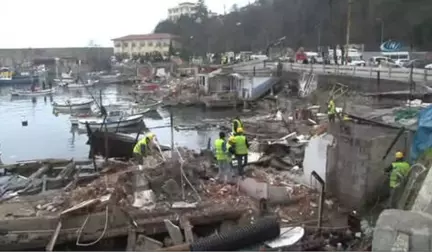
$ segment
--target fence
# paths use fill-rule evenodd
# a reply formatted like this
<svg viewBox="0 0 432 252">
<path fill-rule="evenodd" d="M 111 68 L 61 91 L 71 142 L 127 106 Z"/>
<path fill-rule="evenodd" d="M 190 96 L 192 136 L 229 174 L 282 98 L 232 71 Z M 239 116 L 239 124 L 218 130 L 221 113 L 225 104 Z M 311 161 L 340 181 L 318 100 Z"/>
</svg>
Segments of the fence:
<svg viewBox="0 0 432 252">
<path fill-rule="evenodd" d="M 410 73 L 411 69 L 407 68 L 391 68 L 379 67 L 357 66 L 349 66 L 314 64 L 285 63 L 284 63 L 283 68 L 286 71 L 308 71 L 319 74 L 347 75 L 365 78 L 375 78 L 379 73 L 380 78 L 387 79 L 395 80 L 406 81 L 410 80 Z M 418 81 L 423 82 L 432 81 L 432 70 L 424 69 L 413 69 L 412 78 L 414 81 Z"/>
</svg>

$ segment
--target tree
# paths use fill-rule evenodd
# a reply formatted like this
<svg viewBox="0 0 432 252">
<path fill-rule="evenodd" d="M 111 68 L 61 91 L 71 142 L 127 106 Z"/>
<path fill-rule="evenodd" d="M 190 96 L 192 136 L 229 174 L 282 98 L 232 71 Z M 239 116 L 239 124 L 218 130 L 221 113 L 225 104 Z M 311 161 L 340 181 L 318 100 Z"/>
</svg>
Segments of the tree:
<svg viewBox="0 0 432 252">
<path fill-rule="evenodd" d="M 196 55 L 205 55 L 207 51 L 216 52 L 249 50 L 258 51 L 264 51 L 271 41 L 286 36 L 285 45 L 296 50 L 301 46 L 313 51 L 319 45 L 324 46 L 329 46 L 334 49 L 337 44 L 345 46 L 346 40 L 347 14 L 347 0 L 277 0 L 269 1 L 261 0 L 256 4 L 241 8 L 235 7 L 231 13 L 214 18 L 209 18 L 207 8 L 204 1 L 199 1 L 196 14 L 192 17 L 181 17 L 178 22 L 164 21 L 158 24 L 155 31 L 175 34 L 180 36 L 185 50 Z M 378 50 L 381 38 L 380 19 L 384 23 L 385 29 L 384 33 L 386 38 L 392 38 L 408 45 L 412 42 L 417 49 L 427 50 L 432 49 L 432 36 L 430 14 L 432 10 L 432 0 L 353 0 L 352 9 L 350 41 L 356 44 L 365 44 L 365 50 Z"/>
<path fill-rule="evenodd" d="M 206 5 L 204 0 L 198 0 L 197 4 L 195 17 L 197 18 L 201 18 L 199 19 L 204 20 L 208 18 L 208 9 Z"/>
<path fill-rule="evenodd" d="M 239 10 L 238 5 L 237 4 L 233 4 L 231 8 L 231 12 L 238 12 Z"/>
</svg>

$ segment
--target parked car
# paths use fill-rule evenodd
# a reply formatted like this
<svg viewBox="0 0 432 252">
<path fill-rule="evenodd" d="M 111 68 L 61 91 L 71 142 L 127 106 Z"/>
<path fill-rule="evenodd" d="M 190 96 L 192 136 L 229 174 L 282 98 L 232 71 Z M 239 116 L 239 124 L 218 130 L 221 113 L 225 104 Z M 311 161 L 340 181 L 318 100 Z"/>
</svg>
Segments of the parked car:
<svg viewBox="0 0 432 252">
<path fill-rule="evenodd" d="M 374 66 L 393 67 L 400 67 L 396 62 L 391 59 L 387 57 L 381 56 L 377 56 L 369 59 L 369 65 Z"/>
<path fill-rule="evenodd" d="M 366 66 L 366 61 L 365 61 L 360 57 L 350 57 L 352 56 L 348 57 L 348 61 L 347 65 L 354 66 Z"/>
<path fill-rule="evenodd" d="M 409 60 L 407 59 L 399 59 L 395 61 L 396 64 L 402 67 L 405 67 L 403 66 L 409 62 Z"/>
<path fill-rule="evenodd" d="M 425 66 L 425 69 L 431 69 L 432 71 L 432 64 L 429 64 Z"/>
</svg>

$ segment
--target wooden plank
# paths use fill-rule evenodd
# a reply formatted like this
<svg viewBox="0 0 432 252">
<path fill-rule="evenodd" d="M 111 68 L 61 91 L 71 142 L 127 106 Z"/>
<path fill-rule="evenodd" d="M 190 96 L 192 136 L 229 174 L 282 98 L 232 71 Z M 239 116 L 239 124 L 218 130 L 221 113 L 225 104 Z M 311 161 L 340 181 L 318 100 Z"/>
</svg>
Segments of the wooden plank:
<svg viewBox="0 0 432 252">
<path fill-rule="evenodd" d="M 130 227 L 128 233 L 127 244 L 126 251 L 135 251 L 136 244 L 136 240 L 137 236 L 135 228 Z"/>
<path fill-rule="evenodd" d="M 197 207 L 197 209 L 189 209 L 178 211 L 171 210 L 162 212 L 161 211 L 145 212 L 138 210 L 132 210 L 128 211 L 133 218 L 141 228 L 145 235 L 152 235 L 158 233 L 167 232 L 163 219 L 168 219 L 174 224 L 179 225 L 178 215 L 181 214 L 189 218 L 191 223 L 196 225 L 200 224 L 203 225 L 221 221 L 225 219 L 234 219 L 240 217 L 246 210 L 246 208 L 232 209 L 220 205 L 208 204 L 209 205 Z M 21 250 L 45 247 L 50 240 L 58 222 L 58 216 L 51 216 L 10 219 L 0 220 L 0 225 L 4 235 L 0 236 L 0 244 L 8 248 L 8 250 Z M 77 231 L 88 216 L 86 215 L 72 215 L 67 218 L 63 218 L 62 226 L 57 239 L 56 245 L 77 241 Z M 103 238 L 110 238 L 128 235 L 128 229 L 130 226 L 130 222 L 127 217 L 123 214 L 119 208 L 114 208 L 111 213 L 111 216 L 115 216 L 109 223 L 109 228 Z M 100 237 L 105 223 L 105 211 L 91 214 L 88 218 L 87 228 L 82 232 L 81 241 L 92 241 Z M 16 241 L 17 234 L 20 238 L 19 242 Z"/>
<path fill-rule="evenodd" d="M 30 176 L 28 179 L 30 180 L 34 180 L 35 179 L 40 178 L 46 173 L 50 170 L 51 166 L 52 165 L 44 165 L 31 175 Z"/>
<path fill-rule="evenodd" d="M 76 166 L 75 162 L 72 162 L 66 166 L 58 175 L 57 178 L 66 179 L 70 177 L 72 175 L 76 168 Z"/>
<path fill-rule="evenodd" d="M 193 243 L 194 239 L 193 233 L 192 230 L 193 226 L 190 223 L 189 219 L 183 217 L 181 218 L 180 219 L 180 226 L 184 231 L 184 235 L 186 243 Z"/>
<path fill-rule="evenodd" d="M 60 219 L 54 232 L 52 236 L 50 241 L 49 242 L 46 247 L 46 251 L 53 251 L 53 249 L 56 243 L 58 236 L 59 236 L 62 225 L 62 223 L 61 219 Z"/>
</svg>

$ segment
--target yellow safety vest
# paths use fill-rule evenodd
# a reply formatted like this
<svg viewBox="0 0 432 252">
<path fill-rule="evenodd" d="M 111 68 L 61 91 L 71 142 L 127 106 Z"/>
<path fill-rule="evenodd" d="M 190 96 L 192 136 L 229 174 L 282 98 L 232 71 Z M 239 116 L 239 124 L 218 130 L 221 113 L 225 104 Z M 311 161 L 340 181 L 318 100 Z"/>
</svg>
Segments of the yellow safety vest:
<svg viewBox="0 0 432 252">
<path fill-rule="evenodd" d="M 235 142 L 236 146 L 235 147 L 235 151 L 236 155 L 244 155 L 248 154 L 248 149 L 246 143 L 246 137 L 243 135 L 238 135 L 236 136 L 235 137 Z"/>
<path fill-rule="evenodd" d="M 232 123 L 232 132 L 233 134 L 237 134 L 237 133 L 234 127 L 234 123 L 237 122 L 237 129 L 239 128 L 243 128 L 243 124 L 240 120 L 236 119 L 234 119 Z"/>
<path fill-rule="evenodd" d="M 409 163 L 404 161 L 402 162 L 392 162 L 393 170 L 391 171 L 390 178 L 389 184 L 390 182 L 390 188 L 395 188 L 399 186 L 400 186 L 403 181 L 408 175 L 411 168 Z"/>
<path fill-rule="evenodd" d="M 330 100 L 328 106 L 328 115 L 332 115 L 336 113 L 336 108 L 335 104 L 333 100 Z"/>
<path fill-rule="evenodd" d="M 226 154 L 223 150 L 222 147 L 225 142 L 224 140 L 219 138 L 220 139 L 216 139 L 214 144 L 215 146 L 215 154 L 216 158 L 218 161 L 222 161 L 227 159 L 227 155 Z"/>
<path fill-rule="evenodd" d="M 136 144 L 133 149 L 133 153 L 135 153 L 141 155 L 143 154 L 141 150 L 142 149 L 141 146 L 146 145 L 144 146 L 148 147 L 149 138 L 147 136 L 145 137 L 144 138 L 139 140 Z"/>
</svg>

